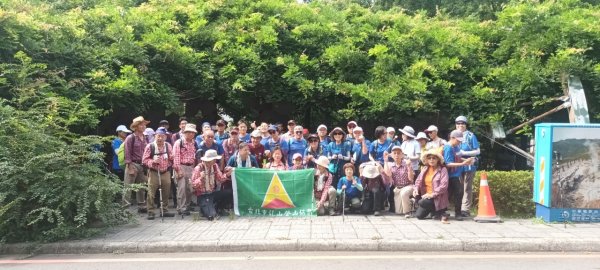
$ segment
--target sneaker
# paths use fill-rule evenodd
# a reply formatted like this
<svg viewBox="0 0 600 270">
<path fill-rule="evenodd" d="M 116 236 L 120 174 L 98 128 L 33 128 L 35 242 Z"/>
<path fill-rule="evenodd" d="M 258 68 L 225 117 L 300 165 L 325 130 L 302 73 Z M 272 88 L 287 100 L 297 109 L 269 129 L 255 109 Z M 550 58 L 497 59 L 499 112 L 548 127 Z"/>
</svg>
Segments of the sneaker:
<svg viewBox="0 0 600 270">
<path fill-rule="evenodd" d="M 331 209 L 329 211 L 329 215 L 331 216 L 335 216 L 336 214 L 335 210 Z"/>
<path fill-rule="evenodd" d="M 207 217 L 208 221 L 213 221 L 214 219 L 214 217 L 210 216 Z"/>
<path fill-rule="evenodd" d="M 407 219 L 414 217 L 409 213 L 410 214 L 406 214 L 405 217 Z"/>
<path fill-rule="evenodd" d="M 163 212 L 163 217 L 174 217 L 175 215 L 174 213 L 168 212 Z"/>
<path fill-rule="evenodd" d="M 380 212 L 378 211 L 374 211 L 374 216 L 380 216 Z"/>
<path fill-rule="evenodd" d="M 443 215 L 441 218 L 441 222 L 444 224 L 449 224 L 448 217 L 447 215 Z"/>
<path fill-rule="evenodd" d="M 469 217 L 471 216 L 469 211 L 461 211 L 461 216 L 464 217 Z"/>
<path fill-rule="evenodd" d="M 147 220 L 153 220 L 155 219 L 155 215 L 154 212 L 149 212 L 147 216 Z"/>
<path fill-rule="evenodd" d="M 142 208 L 138 207 L 138 213 L 143 213 L 141 214 L 145 213 L 149 213 L 148 212 L 147 208 Z"/>
<path fill-rule="evenodd" d="M 457 216 L 456 214 L 454 219 L 458 221 L 463 221 L 463 219 L 462 215 L 458 214 Z"/>
</svg>

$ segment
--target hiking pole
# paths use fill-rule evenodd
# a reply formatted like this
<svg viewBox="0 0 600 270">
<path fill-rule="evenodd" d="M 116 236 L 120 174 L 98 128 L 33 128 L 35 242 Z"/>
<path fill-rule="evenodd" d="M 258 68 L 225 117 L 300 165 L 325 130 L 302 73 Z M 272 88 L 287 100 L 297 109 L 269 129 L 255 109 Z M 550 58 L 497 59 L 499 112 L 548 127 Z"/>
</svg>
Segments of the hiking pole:
<svg viewBox="0 0 600 270">
<path fill-rule="evenodd" d="M 159 170 L 157 170 L 159 185 L 159 190 L 160 208 L 161 222 L 164 222 L 163 203 L 162 184 L 161 178 L 161 174 Z"/>
<path fill-rule="evenodd" d="M 346 190 L 344 189 L 342 193 L 342 214 L 343 222 L 345 222 L 345 204 Z"/>
</svg>

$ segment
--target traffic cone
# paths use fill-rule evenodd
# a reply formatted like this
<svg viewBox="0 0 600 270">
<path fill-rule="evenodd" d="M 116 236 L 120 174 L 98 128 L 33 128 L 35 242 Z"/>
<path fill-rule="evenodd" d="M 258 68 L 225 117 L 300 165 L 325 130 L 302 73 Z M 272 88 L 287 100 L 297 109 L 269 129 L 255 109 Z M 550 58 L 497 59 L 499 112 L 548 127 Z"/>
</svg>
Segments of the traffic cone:
<svg viewBox="0 0 600 270">
<path fill-rule="evenodd" d="M 496 215 L 495 210 L 489 188 L 487 177 L 487 172 L 481 172 L 480 188 L 479 192 L 478 215 L 474 219 L 474 221 L 479 222 L 502 222 L 500 218 Z"/>
</svg>

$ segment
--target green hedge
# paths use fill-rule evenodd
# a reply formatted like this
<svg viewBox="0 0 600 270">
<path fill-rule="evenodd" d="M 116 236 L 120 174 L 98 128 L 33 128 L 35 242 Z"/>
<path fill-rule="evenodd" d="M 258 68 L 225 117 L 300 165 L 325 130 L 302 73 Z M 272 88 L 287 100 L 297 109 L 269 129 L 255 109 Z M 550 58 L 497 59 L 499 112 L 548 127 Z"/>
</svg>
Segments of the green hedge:
<svg viewBox="0 0 600 270">
<path fill-rule="evenodd" d="M 494 204 L 495 210 L 498 215 L 509 217 L 534 217 L 535 213 L 535 207 L 532 199 L 533 195 L 533 171 L 487 171 L 490 190 Z M 473 182 L 474 188 L 473 197 L 474 195 L 474 206 L 472 209 L 476 215 L 479 196 L 479 184 L 481 172 L 478 172 Z"/>
</svg>

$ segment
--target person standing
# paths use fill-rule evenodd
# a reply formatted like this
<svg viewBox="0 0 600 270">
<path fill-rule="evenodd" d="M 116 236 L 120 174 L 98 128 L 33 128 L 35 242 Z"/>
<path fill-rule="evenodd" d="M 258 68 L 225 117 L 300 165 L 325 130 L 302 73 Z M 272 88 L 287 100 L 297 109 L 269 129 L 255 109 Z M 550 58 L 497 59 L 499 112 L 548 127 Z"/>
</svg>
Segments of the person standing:
<svg viewBox="0 0 600 270">
<path fill-rule="evenodd" d="M 225 121 L 220 119 L 216 123 L 217 127 L 217 131 L 215 134 L 215 139 L 217 144 L 222 145 L 223 141 L 229 138 L 230 136 L 230 134 L 224 130 L 227 128 L 227 124 Z"/>
<path fill-rule="evenodd" d="M 334 139 L 328 146 L 326 153 L 326 155 L 330 161 L 329 169 L 332 173 L 334 177 L 332 186 L 336 187 L 339 180 L 344 174 L 343 170 L 343 166 L 347 163 L 351 161 L 351 143 L 344 140 L 345 136 L 344 131 L 339 127 L 337 127 L 332 130 L 330 136 Z"/>
<path fill-rule="evenodd" d="M 355 139 L 353 135 L 353 131 L 357 126 L 357 122 L 355 121 L 349 121 L 347 124 L 347 133 L 348 131 L 346 138 L 345 136 L 345 140 L 351 142 L 349 143 L 353 143 L 354 139 Z"/>
<path fill-rule="evenodd" d="M 249 133 L 248 132 L 248 125 L 245 120 L 240 120 L 238 121 L 239 137 L 240 141 L 244 142 L 249 143 L 251 142 L 251 138 Z"/>
<path fill-rule="evenodd" d="M 430 140 L 426 145 L 426 150 L 436 149 L 437 150 L 441 153 L 443 150 L 443 146 L 447 144 L 447 141 L 442 138 L 438 136 L 438 129 L 435 125 L 430 125 L 425 131 L 425 133 L 429 136 Z"/>
<path fill-rule="evenodd" d="M 271 151 L 277 147 L 281 148 L 285 159 L 288 153 L 289 148 L 288 145 L 288 141 L 284 140 L 280 134 L 280 130 L 278 126 L 274 125 L 270 125 L 268 130 L 270 137 L 261 140 L 261 144 L 263 144 L 267 158 L 271 158 Z"/>
<path fill-rule="evenodd" d="M 147 180 L 142 163 L 143 156 L 147 143 L 144 133 L 146 126 L 151 121 L 147 121 L 141 116 L 134 118 L 130 127 L 133 133 L 127 137 L 123 143 L 125 144 L 125 168 L 124 187 L 126 191 L 123 196 L 123 200 L 126 204 L 130 204 L 128 200 L 129 189 L 131 188 L 131 184 L 146 184 Z M 136 192 L 136 200 L 138 211 L 138 213 L 146 213 L 147 209 L 144 205 L 144 190 L 141 189 Z"/>
<path fill-rule="evenodd" d="M 393 145 L 393 141 L 387 138 L 386 132 L 386 128 L 383 126 L 378 126 L 374 132 L 375 139 L 369 147 L 368 151 L 370 156 L 368 160 L 374 160 L 378 162 L 382 165 L 384 164 L 384 152 L 390 152 Z"/>
<path fill-rule="evenodd" d="M 323 149 L 327 148 L 327 147 L 332 140 L 332 138 L 327 135 L 327 126 L 326 126 L 322 124 L 318 126 L 317 131 L 317 135 L 319 139 L 321 145 Z"/>
<path fill-rule="evenodd" d="M 113 154 L 112 169 L 113 173 L 117 175 L 121 181 L 124 181 L 124 173 L 123 168 L 120 167 L 119 163 L 117 150 L 118 150 L 123 142 L 126 138 L 131 132 L 131 131 L 126 128 L 125 125 L 119 125 L 116 129 L 117 137 L 112 141 L 111 145 L 113 150 Z"/>
<path fill-rule="evenodd" d="M 317 135 L 312 134 L 308 136 L 307 140 L 309 145 L 306 149 L 304 153 L 304 162 L 307 168 L 317 168 L 317 166 L 315 162 L 318 158 L 324 155 L 324 151 L 323 147 L 320 143 L 319 138 Z"/>
<path fill-rule="evenodd" d="M 240 145 L 239 129 L 235 126 L 230 132 L 230 137 L 222 142 L 222 147 L 224 151 L 224 160 L 227 162 L 231 156 L 232 156 L 238 151 L 239 143 Z"/>
<path fill-rule="evenodd" d="M 283 140 L 288 141 L 289 139 L 294 137 L 294 129 L 296 126 L 296 121 L 294 120 L 289 120 L 287 123 L 287 132 L 281 135 L 281 138 L 282 136 Z"/>
<path fill-rule="evenodd" d="M 180 130 L 172 135 L 171 141 L 174 142 L 175 142 L 183 137 L 185 128 L 188 123 L 187 119 L 184 117 L 180 117 L 179 122 L 179 128 Z"/>
<path fill-rule="evenodd" d="M 173 217 L 174 215 L 168 212 L 168 202 L 171 186 L 171 177 L 169 169 L 173 161 L 172 147 L 166 140 L 168 136 L 167 131 L 164 127 L 161 127 L 156 130 L 155 137 L 155 141 L 145 146 L 142 162 L 149 169 L 148 176 L 149 174 L 148 188 L 146 204 L 148 214 L 147 219 L 152 220 L 155 218 L 154 207 L 155 209 L 155 195 L 160 187 L 162 190 L 162 210 L 163 217 Z"/>
<path fill-rule="evenodd" d="M 172 141 L 173 134 L 169 131 L 170 124 L 169 124 L 168 120 L 161 120 L 159 123 L 159 128 L 162 127 L 166 130 L 167 134 L 166 142 L 172 145 L 172 143 L 175 141 Z"/>
<path fill-rule="evenodd" d="M 288 146 L 287 161 L 288 167 L 293 167 L 293 156 L 298 153 L 303 158 L 304 153 L 308 145 L 307 141 L 303 138 L 303 127 L 298 125 L 294 129 L 294 136 L 288 140 Z"/>
<path fill-rule="evenodd" d="M 461 142 L 463 141 L 463 133 L 459 130 L 455 130 L 450 133 L 450 139 L 443 149 L 443 157 L 446 163 L 446 166 L 449 170 L 448 175 L 449 179 L 448 184 L 448 193 L 453 197 L 452 201 L 454 202 L 455 212 L 455 220 L 463 220 L 461 211 L 464 188 L 464 184 L 461 178 L 462 171 L 465 166 L 470 164 L 472 160 L 463 160 L 459 154 Z"/>
<path fill-rule="evenodd" d="M 256 130 L 254 130 L 251 134 L 251 143 L 249 146 L 250 153 L 254 156 L 257 161 L 259 165 L 259 168 L 264 168 L 266 164 L 267 160 L 267 158 L 265 154 L 265 149 L 264 145 L 261 144 L 262 136 L 260 131 Z"/>
<path fill-rule="evenodd" d="M 219 156 L 218 161 L 217 159 L 217 164 L 220 168 L 224 168 L 224 160 L 221 158 L 224 152 L 223 147 L 220 145 L 216 143 L 214 132 L 211 130 L 205 130 L 203 134 L 203 140 L 200 144 L 197 150 L 196 155 L 196 160 L 200 160 L 200 158 L 204 156 L 205 152 L 211 149 L 216 151 Z"/>
<path fill-rule="evenodd" d="M 354 137 L 355 138 L 352 144 L 351 150 L 352 160 L 355 166 L 354 173 L 357 174 L 361 164 L 369 161 L 369 157 L 368 150 L 371 144 L 371 142 L 364 137 L 362 128 L 357 126 L 353 129 Z"/>
<path fill-rule="evenodd" d="M 405 126 L 404 128 L 399 130 L 402 134 L 402 141 L 401 147 L 406 159 L 410 160 L 412 165 L 411 166 L 413 170 L 415 175 L 419 175 L 419 162 L 421 154 L 421 147 L 415 139 L 415 132 L 413 128 L 409 126 Z"/>
<path fill-rule="evenodd" d="M 467 129 L 468 125 L 467 118 L 464 116 L 458 116 L 455 121 L 456 129 L 462 132 L 464 137 L 463 141 L 461 143 L 458 155 L 464 158 L 471 158 L 471 163 L 463 168 L 461 175 L 462 182 L 464 183 L 464 192 L 462 200 L 462 207 L 461 214 L 465 217 L 470 217 L 470 209 L 472 205 L 473 181 L 477 168 L 478 157 L 480 154 L 480 148 L 479 143 L 475 134 Z"/>
<path fill-rule="evenodd" d="M 196 154 L 196 145 L 194 139 L 195 135 L 197 134 L 196 125 L 192 124 L 187 124 L 183 130 L 183 137 L 175 142 L 173 153 L 174 159 L 174 165 L 173 165 L 177 187 L 177 210 L 179 215 L 190 215 L 190 205 L 193 199 L 191 178 L 195 166 L 197 162 L 195 154 Z"/>
</svg>

